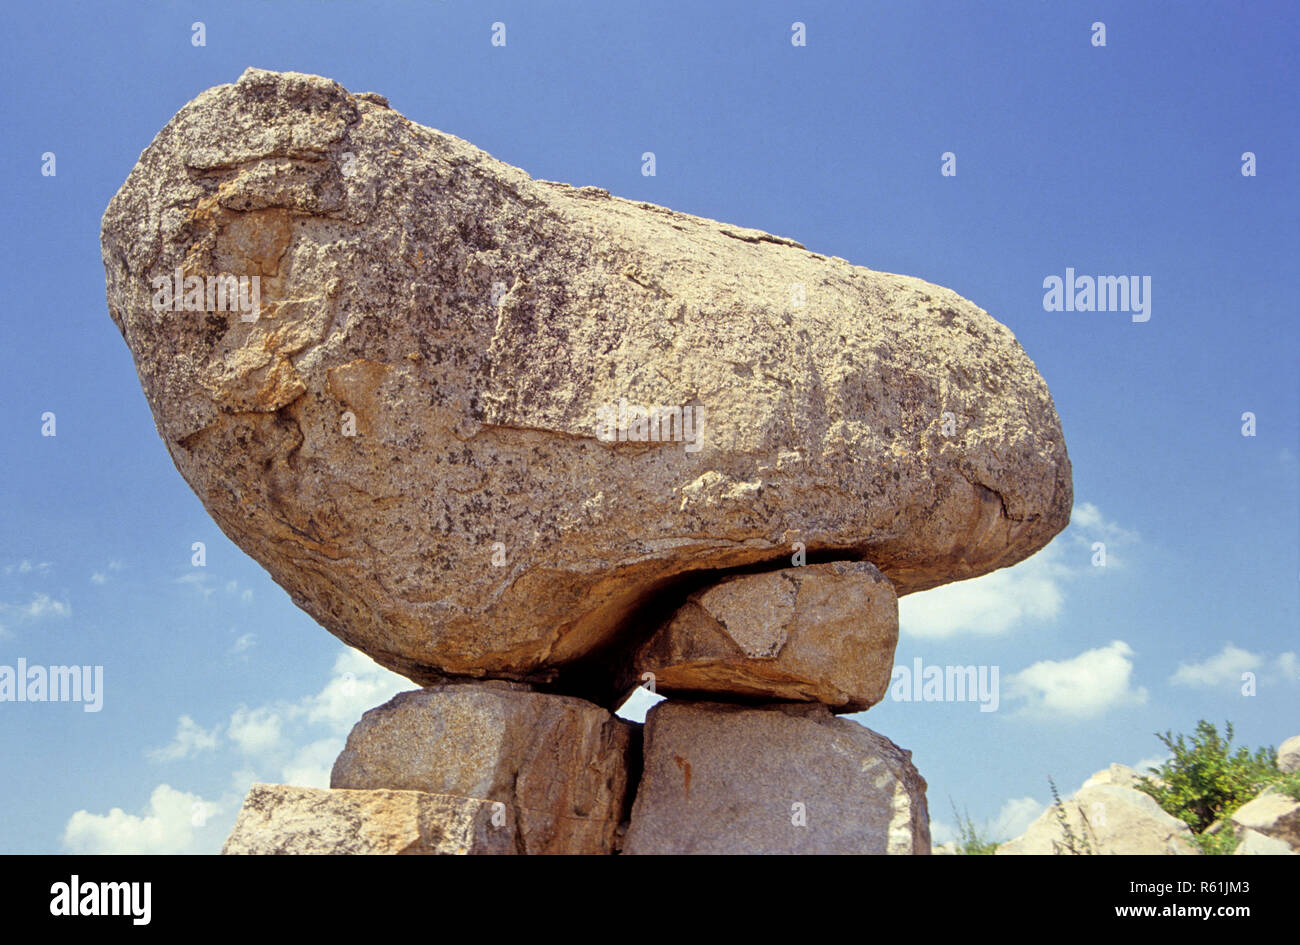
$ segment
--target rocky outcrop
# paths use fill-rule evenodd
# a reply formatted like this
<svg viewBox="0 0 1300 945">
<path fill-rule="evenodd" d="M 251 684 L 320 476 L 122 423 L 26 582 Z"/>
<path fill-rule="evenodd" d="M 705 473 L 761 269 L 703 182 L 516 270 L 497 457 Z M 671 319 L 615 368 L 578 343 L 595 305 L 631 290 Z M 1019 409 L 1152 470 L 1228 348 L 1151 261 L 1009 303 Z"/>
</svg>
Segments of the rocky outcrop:
<svg viewBox="0 0 1300 945">
<path fill-rule="evenodd" d="M 1287 845 L 1291 851 L 1300 851 L 1300 802 L 1273 788 L 1269 788 L 1239 808 L 1231 815 L 1230 820 L 1239 838 L 1244 839 L 1249 833 L 1255 833 Z"/>
<path fill-rule="evenodd" d="M 531 691 L 519 684 L 486 682 L 446 684 L 402 694 L 366 714 L 355 726 L 333 768 L 330 787 L 349 789 L 396 789 L 479 798 L 505 803 L 517 828 L 521 853 L 609 854 L 614 850 L 618 827 L 624 821 L 633 726 L 580 699 Z"/>
<path fill-rule="evenodd" d="M 773 701 L 816 701 L 844 712 L 862 711 L 881 700 L 889 683 L 898 636 L 897 600 L 892 586 L 874 567 L 863 562 L 837 562 L 729 578 L 691 596 L 641 648 L 632 663 L 638 681 L 651 677 L 656 692 L 667 694 L 721 694 Z"/>
<path fill-rule="evenodd" d="M 105 212 L 101 231 L 109 310 L 131 352 L 160 434 L 178 469 L 221 528 L 330 632 L 425 687 L 365 714 L 336 763 L 330 791 L 255 786 L 226 852 L 617 852 L 687 852 L 929 853 L 924 782 L 902 748 L 830 712 L 867 709 L 884 695 L 897 639 L 897 596 L 1004 568 L 1036 552 L 1066 525 L 1073 500 L 1069 458 L 1047 386 L 1008 329 L 950 289 L 817 255 L 786 238 L 531 177 L 454 137 L 410 122 L 375 94 L 352 94 L 325 77 L 253 70 L 192 100 L 160 131 Z M 607 713 L 645 673 L 675 698 L 652 711 L 645 738 Z"/>
<path fill-rule="evenodd" d="M 583 669 L 636 626 L 639 611 L 693 580 L 709 583 L 732 568 L 785 566 L 800 545 L 813 560 L 868 560 L 904 594 L 1011 565 L 1041 548 L 1067 523 L 1073 492 L 1064 439 L 1047 387 L 1011 332 L 952 290 L 811 253 L 792 240 L 531 177 L 457 138 L 406 120 L 377 95 L 349 93 L 329 78 L 252 69 L 186 104 L 157 136 L 106 210 L 101 229 L 109 311 L 131 350 L 159 431 L 180 471 L 221 528 L 330 632 L 423 685 L 449 674 L 554 683 L 607 676 L 618 668 Z"/>
<path fill-rule="evenodd" d="M 255 784 L 248 794 L 233 829 L 224 846 L 222 854 L 332 854 L 508 854 L 516 852 L 516 826 L 504 805 L 483 799 L 394 790 L 339 791 L 261 784 Z"/>
<path fill-rule="evenodd" d="M 644 771 L 633 806 L 624 854 L 733 854 L 737 853 L 930 854 L 930 838 L 924 781 L 912 765 L 910 753 L 852 720 L 834 718 L 824 706 L 755 708 L 715 703 L 686 703 L 670 700 L 651 708 L 646 721 Z"/>
<path fill-rule="evenodd" d="M 1020 837 L 999 846 L 995 852 L 1000 855 L 1091 853 L 1095 854 L 1197 855 L 1190 828 L 1183 822 L 1165 812 L 1152 797 L 1132 787 L 1140 774 L 1124 765 L 1112 765 L 1088 780 L 1073 797 L 1049 808 Z M 1061 825 L 1062 813 L 1068 828 Z"/>
<path fill-rule="evenodd" d="M 1276 763 L 1279 769 L 1285 773 L 1292 773 L 1300 770 L 1300 735 L 1296 735 L 1285 740 L 1278 749 Z"/>
<path fill-rule="evenodd" d="M 1300 852 L 1284 841 L 1258 832 L 1250 829 L 1242 828 L 1237 833 L 1238 843 L 1231 855 L 1296 855 Z"/>
</svg>

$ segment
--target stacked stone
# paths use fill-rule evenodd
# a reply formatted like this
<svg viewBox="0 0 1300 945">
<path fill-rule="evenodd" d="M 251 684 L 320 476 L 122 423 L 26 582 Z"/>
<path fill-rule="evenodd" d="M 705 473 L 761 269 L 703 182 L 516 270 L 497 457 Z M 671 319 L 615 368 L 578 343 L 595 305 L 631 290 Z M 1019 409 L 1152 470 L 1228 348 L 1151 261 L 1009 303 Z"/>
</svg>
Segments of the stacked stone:
<svg viewBox="0 0 1300 945">
<path fill-rule="evenodd" d="M 693 595 L 636 651 L 633 670 L 672 697 L 649 711 L 644 731 L 588 701 L 503 681 L 450 681 L 400 695 L 363 716 L 333 767 L 330 792 L 260 786 L 250 795 L 225 852 L 337 852 L 340 839 L 356 844 L 346 829 L 322 829 L 317 822 L 375 819 L 357 814 L 359 804 L 398 808 L 403 830 L 381 832 L 367 852 L 672 853 L 929 853 L 930 846 L 924 782 L 911 763 L 909 753 L 855 722 L 834 717 L 831 710 L 858 711 L 880 700 L 887 686 L 897 634 L 897 601 L 891 584 L 870 564 L 837 562 L 734 577 Z"/>
<path fill-rule="evenodd" d="M 156 137 L 105 212 L 102 237 L 110 313 L 130 347 L 159 431 L 179 469 L 221 528 L 330 632 L 421 686 L 364 715 L 335 765 L 330 790 L 255 785 L 227 845 L 227 852 L 929 852 L 924 786 L 906 751 L 837 713 L 861 712 L 884 697 L 897 640 L 897 596 L 1010 566 L 1041 548 L 1067 523 L 1073 496 L 1064 442 L 1047 387 L 1010 332 L 973 304 L 941 286 L 848 265 L 776 236 L 533 178 L 452 136 L 410 123 L 375 94 L 351 94 L 327 78 L 254 70 L 189 102 Z M 643 681 L 666 697 L 639 726 L 610 714 Z"/>
</svg>

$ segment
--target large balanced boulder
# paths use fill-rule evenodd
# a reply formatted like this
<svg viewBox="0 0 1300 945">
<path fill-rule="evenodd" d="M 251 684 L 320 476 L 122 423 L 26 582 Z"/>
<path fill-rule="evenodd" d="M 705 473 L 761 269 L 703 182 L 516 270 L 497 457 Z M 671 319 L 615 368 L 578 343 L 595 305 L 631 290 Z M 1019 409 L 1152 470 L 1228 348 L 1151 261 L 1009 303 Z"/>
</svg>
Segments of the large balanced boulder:
<svg viewBox="0 0 1300 945">
<path fill-rule="evenodd" d="M 880 701 L 889 685 L 898 633 L 898 608 L 894 588 L 875 568 L 866 562 L 833 562 L 728 578 L 694 595 L 641 647 L 631 665 L 639 682 L 649 674 L 657 692 L 684 694 L 714 693 L 768 700 L 815 701 L 832 706 L 839 712 L 859 712 Z"/>
<path fill-rule="evenodd" d="M 930 854 L 931 847 L 924 781 L 912 764 L 910 753 L 854 721 L 833 717 L 825 706 L 792 704 L 765 708 L 671 700 L 657 704 L 647 715 L 644 748 L 644 771 L 634 803 L 623 854 Z"/>
<path fill-rule="evenodd" d="M 228 855 L 314 854 L 327 855 L 443 854 L 511 854 L 516 852 L 516 824 L 502 804 L 482 799 L 393 790 L 341 791 L 254 783 L 221 853 Z"/>
<path fill-rule="evenodd" d="M 400 694 L 387 703 L 366 713 L 353 729 L 330 775 L 332 789 L 395 789 L 480 798 L 506 805 L 518 829 L 520 849 L 523 853 L 609 854 L 614 850 L 619 826 L 626 816 L 629 750 L 634 747 L 633 727 L 595 705 L 577 698 L 534 692 L 517 683 L 488 681 L 445 684 Z"/>
<path fill-rule="evenodd" d="M 1036 552 L 1066 525 L 1072 502 L 1070 463 L 1048 388 L 1009 330 L 955 292 L 914 278 L 872 271 L 772 235 L 531 177 L 457 138 L 407 121 L 376 94 L 351 94 L 327 78 L 249 69 L 237 82 L 204 91 L 161 129 L 106 210 L 101 229 L 109 311 L 131 350 L 159 431 L 177 467 L 221 528 L 332 633 L 421 684 L 449 674 L 554 682 L 564 669 L 582 677 L 642 608 L 732 567 L 784 567 L 797 549 L 813 560 L 870 560 L 904 594 L 1008 566 Z"/>
<path fill-rule="evenodd" d="M 1164 811 L 1151 796 L 1136 789 L 1140 774 L 1127 766 L 1112 764 L 1109 768 L 1095 774 L 1071 798 L 1049 808 L 1031 824 L 1022 836 L 999 846 L 995 852 L 1001 855 L 1137 854 L 1142 855 L 1195 855 L 1200 853 L 1193 844 L 1191 831 L 1187 824 Z"/>
</svg>

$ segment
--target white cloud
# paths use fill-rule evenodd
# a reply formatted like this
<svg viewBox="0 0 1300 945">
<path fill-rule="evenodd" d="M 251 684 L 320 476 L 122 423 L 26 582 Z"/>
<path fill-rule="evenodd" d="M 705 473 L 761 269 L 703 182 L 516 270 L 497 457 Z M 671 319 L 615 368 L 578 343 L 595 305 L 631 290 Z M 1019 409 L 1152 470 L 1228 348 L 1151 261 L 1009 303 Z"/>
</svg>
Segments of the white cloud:
<svg viewBox="0 0 1300 945">
<path fill-rule="evenodd" d="M 414 683 L 381 667 L 362 652 L 346 647 L 337 657 L 329 678 L 319 692 L 294 702 L 279 702 L 252 708 L 241 706 L 232 715 L 226 734 L 246 757 L 255 773 L 250 779 L 302 785 L 304 778 L 312 783 L 303 786 L 327 786 L 329 771 L 336 756 L 342 750 L 347 734 L 366 711 L 386 702 L 399 692 L 416 688 Z"/>
<path fill-rule="evenodd" d="M 1166 755 L 1155 756 L 1144 758 L 1135 763 L 1132 767 L 1141 775 L 1146 776 L 1151 776 L 1150 768 L 1159 768 L 1167 761 L 1171 759 L 1172 755 L 1164 754 Z"/>
<path fill-rule="evenodd" d="M 69 852 L 83 854 L 174 854 L 203 852 L 202 847 L 212 844 L 214 828 L 220 831 L 224 825 L 214 824 L 213 817 L 223 809 L 219 803 L 202 800 L 200 796 L 176 790 L 164 783 L 153 790 L 146 812 L 141 815 L 128 814 L 120 808 L 114 808 L 106 815 L 92 814 L 83 809 L 73 814 L 67 822 L 62 837 L 62 844 Z"/>
<path fill-rule="evenodd" d="M 92 583 L 99 585 L 103 585 L 107 583 L 108 579 L 108 572 L 116 572 L 121 571 L 124 567 L 123 561 L 117 559 L 111 559 L 104 570 L 93 572 L 91 576 Z"/>
<path fill-rule="evenodd" d="M 1209 688 L 1230 684 L 1240 684 L 1242 673 L 1257 670 L 1263 661 L 1262 656 L 1237 647 L 1229 641 L 1220 652 L 1199 663 L 1181 663 L 1168 681 L 1176 685 Z"/>
<path fill-rule="evenodd" d="M 1102 527 L 1104 520 L 1098 507 L 1091 503 L 1076 503 L 1072 510 L 1070 524 L 1083 529 L 1096 529 Z"/>
<path fill-rule="evenodd" d="M 1061 546 L 1054 542 L 1036 555 L 1018 565 L 976 578 L 945 585 L 929 591 L 905 596 L 899 600 L 900 631 L 907 636 L 926 639 L 938 639 L 965 633 L 994 635 L 1004 633 L 1016 625 L 1031 621 L 1051 621 L 1059 615 L 1064 598 L 1061 585 L 1068 572 L 1061 563 Z"/>
<path fill-rule="evenodd" d="M 1043 803 L 1030 796 L 1006 801 L 996 817 L 989 823 L 986 835 L 998 842 L 1004 842 L 1022 836 L 1028 828 L 1046 809 Z"/>
<path fill-rule="evenodd" d="M 1249 651 L 1227 642 L 1219 652 L 1200 662 L 1181 663 L 1169 678 L 1170 684 L 1207 689 L 1241 686 L 1245 673 L 1252 673 L 1271 682 L 1300 682 L 1300 660 L 1294 652 L 1285 652 L 1270 660 L 1266 655 Z"/>
<path fill-rule="evenodd" d="M 22 616 L 28 619 L 38 619 L 49 616 L 58 617 L 67 617 L 71 615 L 71 607 L 65 602 L 55 600 L 43 593 L 37 593 L 29 604 L 16 608 L 17 612 Z"/>
<path fill-rule="evenodd" d="M 1059 661 L 1046 660 L 1035 663 L 1009 678 L 1010 697 L 1023 701 L 1021 713 L 1030 715 L 1082 718 L 1097 717 L 1112 707 L 1145 703 L 1148 695 L 1146 689 L 1132 686 L 1133 650 L 1127 643 L 1117 640 L 1106 646 L 1086 651 L 1070 659 Z"/>
<path fill-rule="evenodd" d="M 309 722 L 327 724 L 334 732 L 346 734 L 365 711 L 386 702 L 399 692 L 416 688 L 411 681 L 380 666 L 363 653 L 350 648 L 343 651 L 336 659 L 330 679 L 318 694 L 304 701 L 303 705 Z"/>
<path fill-rule="evenodd" d="M 1078 541 L 1088 543 L 1099 540 L 1121 544 L 1133 544 L 1140 541 L 1139 532 L 1121 527 L 1115 522 L 1107 519 L 1096 505 L 1086 502 L 1076 504 L 1072 510 L 1069 527 Z"/>
<path fill-rule="evenodd" d="M 256 634 L 250 632 L 243 634 L 236 639 L 230 650 L 231 654 L 238 654 L 243 653 L 252 648 L 256 643 Z"/>
<path fill-rule="evenodd" d="M 336 735 L 327 738 L 323 738 L 297 749 L 292 757 L 284 765 L 281 770 L 281 778 L 284 783 L 298 786 L 328 788 L 333 764 L 343 747 L 342 741 Z"/>
<path fill-rule="evenodd" d="M 173 761 L 191 757 L 201 752 L 215 749 L 219 743 L 219 727 L 209 731 L 202 728 L 188 715 L 182 715 L 178 721 L 177 731 L 173 741 L 163 748 L 150 750 L 147 754 L 154 761 Z"/>
<path fill-rule="evenodd" d="M 1300 659 L 1294 651 L 1288 651 L 1279 655 L 1274 662 L 1274 666 L 1278 675 L 1282 681 L 1293 682 L 1300 682 Z"/>
<path fill-rule="evenodd" d="M 1035 555 L 1017 565 L 899 599 L 900 633 L 915 639 L 940 639 L 963 634 L 1000 635 L 1024 625 L 1054 621 L 1061 613 L 1070 583 L 1122 566 L 1127 549 L 1140 540 L 1140 535 L 1106 519 L 1098 508 L 1089 502 L 1075 505 L 1070 523 L 1065 531 Z M 1106 546 L 1106 567 L 1093 567 L 1094 541 L 1103 541 Z"/>
<path fill-rule="evenodd" d="M 214 591 L 210 584 L 210 580 L 206 572 L 202 570 L 193 570 L 175 579 L 173 583 L 190 586 L 203 595 L 205 599 L 209 598 Z"/>
<path fill-rule="evenodd" d="M 387 701 L 399 692 L 415 688 L 415 683 L 382 668 L 360 652 L 344 648 L 337 657 L 328 679 L 319 691 L 295 701 L 282 701 L 254 707 L 238 706 L 223 729 L 229 743 L 223 746 L 220 725 L 206 731 L 188 716 L 181 716 L 174 742 L 149 754 L 162 760 L 184 760 L 206 750 L 234 749 L 236 761 L 226 792 L 219 801 L 207 801 L 160 784 L 154 791 L 148 809 L 141 815 L 128 814 L 116 807 L 104 816 L 81 810 L 70 817 L 64 832 L 64 846 L 73 852 L 94 853 L 155 852 L 159 853 L 218 852 L 251 783 L 258 781 L 328 788 L 330 770 L 350 730 L 365 711 Z"/>
<path fill-rule="evenodd" d="M 931 843 L 933 848 L 948 842 L 954 842 L 958 840 L 957 832 L 954 827 L 945 822 L 934 819 L 930 819 Z"/>
<path fill-rule="evenodd" d="M 16 572 L 23 575 L 33 573 L 44 574 L 48 572 L 51 566 L 49 562 L 44 562 L 34 563 L 28 559 L 24 559 L 17 564 L 10 564 L 5 566 L 4 572 L 7 576 Z"/>
<path fill-rule="evenodd" d="M 384 703 L 400 692 L 417 688 L 413 682 L 381 667 L 362 652 L 344 647 L 336 659 L 327 681 L 318 692 L 294 702 L 281 702 L 250 709 L 241 706 L 233 715 L 227 732 L 246 757 L 242 791 L 255 779 L 287 784 L 327 787 L 332 763 L 344 746 L 346 736 L 365 711 Z"/>
<path fill-rule="evenodd" d="M 1045 805 L 1031 796 L 1007 800 L 993 819 L 973 824 L 980 837 L 999 844 L 1021 836 L 1028 828 L 1046 809 Z M 960 836 L 956 827 L 943 821 L 931 820 L 932 846 L 948 842 L 960 842 Z"/>
<path fill-rule="evenodd" d="M 212 578 L 203 568 L 196 568 L 178 578 L 174 579 L 174 583 L 191 586 L 207 600 L 218 589 L 216 579 Z M 254 597 L 253 590 L 246 588 L 241 588 L 238 581 L 232 579 L 226 581 L 223 586 L 225 593 L 231 596 L 236 597 L 243 603 L 250 603 Z"/>
<path fill-rule="evenodd" d="M 228 594 L 239 597 L 242 602 L 247 603 L 253 601 L 253 591 L 247 588 L 241 589 L 238 581 L 232 579 L 226 582 L 225 589 Z"/>
<path fill-rule="evenodd" d="M 264 706 L 252 709 L 241 705 L 232 715 L 227 732 L 228 736 L 246 755 L 264 755 L 274 752 L 281 747 L 282 733 L 285 716 L 292 711 L 291 706 L 288 711 L 270 706 Z"/>
</svg>

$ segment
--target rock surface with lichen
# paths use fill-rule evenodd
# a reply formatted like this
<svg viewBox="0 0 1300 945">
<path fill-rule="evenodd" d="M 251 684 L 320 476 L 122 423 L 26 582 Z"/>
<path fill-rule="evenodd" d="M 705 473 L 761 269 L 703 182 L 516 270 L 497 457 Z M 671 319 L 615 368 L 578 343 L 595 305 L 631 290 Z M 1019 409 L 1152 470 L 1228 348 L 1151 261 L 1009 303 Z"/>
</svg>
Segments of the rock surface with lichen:
<svg viewBox="0 0 1300 945">
<path fill-rule="evenodd" d="M 1071 471 L 1059 422 L 1045 383 L 1010 331 L 957 293 L 915 278 L 872 271 L 769 234 L 532 177 L 453 136 L 410 122 L 375 94 L 351 94 L 328 78 L 250 69 L 235 83 L 203 91 L 161 130 L 104 213 L 102 239 L 109 311 L 131 350 L 159 431 L 177 467 L 218 525 L 330 632 L 421 684 L 452 674 L 562 685 L 566 671 L 586 675 L 648 605 L 739 568 L 786 567 L 797 542 L 813 561 L 869 560 L 904 594 L 1007 567 L 1039 550 L 1066 524 L 1072 502 Z M 696 429 L 662 441 L 607 441 L 596 434 L 602 410 L 619 405 L 694 408 Z M 179 271 L 180 278 L 258 277 L 257 311 L 214 310 L 205 296 L 192 311 L 156 306 L 158 290 Z"/>
</svg>

